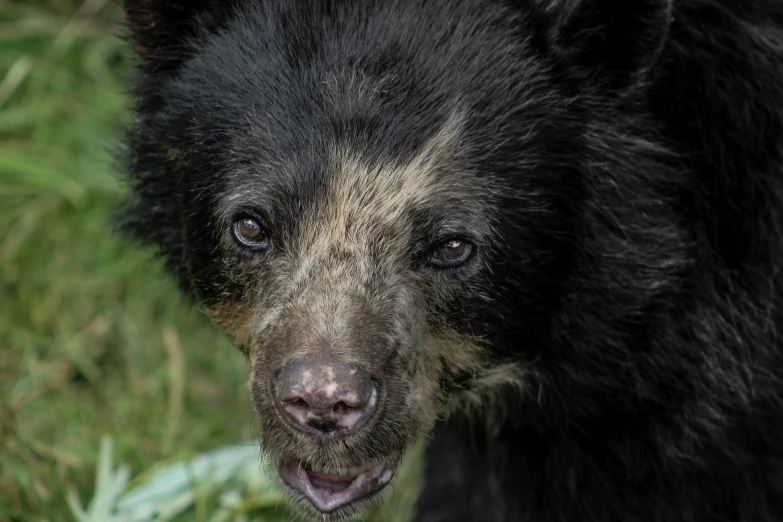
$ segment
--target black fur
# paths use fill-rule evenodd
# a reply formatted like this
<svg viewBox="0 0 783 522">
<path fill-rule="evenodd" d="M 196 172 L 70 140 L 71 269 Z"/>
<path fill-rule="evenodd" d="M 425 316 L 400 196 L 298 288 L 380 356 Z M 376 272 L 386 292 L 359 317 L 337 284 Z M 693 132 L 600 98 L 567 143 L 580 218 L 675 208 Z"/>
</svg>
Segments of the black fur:
<svg viewBox="0 0 783 522">
<path fill-rule="evenodd" d="M 528 371 L 522 392 L 509 385 L 489 430 L 480 422 L 458 416 L 439 424 L 430 445 L 426 483 L 419 502 L 419 521 L 776 522 L 783 519 L 783 355 L 779 334 L 783 321 L 783 3 L 779 0 L 486 0 L 289 2 L 251 0 L 219 3 L 128 2 L 129 23 L 141 57 L 136 126 L 130 131 L 128 168 L 137 199 L 125 218 L 128 231 L 158 245 L 186 289 L 207 304 L 237 292 L 243 283 L 227 265 L 218 243 L 218 199 L 246 189 L 273 204 L 283 235 L 324 192 L 327 143 L 345 142 L 372 158 L 409 156 L 455 108 L 467 114 L 457 163 L 498 189 L 479 202 L 490 210 L 494 234 L 484 270 L 471 274 L 462 292 L 454 292 L 446 313 L 453 328 L 485 338 L 496 363 L 516 362 Z M 350 88 L 357 75 L 372 87 L 372 96 L 357 96 Z M 326 72 L 339 88 L 336 94 L 323 83 Z"/>
</svg>

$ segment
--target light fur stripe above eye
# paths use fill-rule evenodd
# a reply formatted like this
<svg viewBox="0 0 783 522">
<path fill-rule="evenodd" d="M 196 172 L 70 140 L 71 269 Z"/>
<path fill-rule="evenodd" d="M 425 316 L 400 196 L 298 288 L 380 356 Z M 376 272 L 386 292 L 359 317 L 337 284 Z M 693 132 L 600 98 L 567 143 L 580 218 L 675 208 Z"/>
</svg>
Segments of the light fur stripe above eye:
<svg viewBox="0 0 783 522">
<path fill-rule="evenodd" d="M 454 179 L 437 174 L 450 168 L 455 149 L 459 142 L 463 121 L 462 112 L 454 112 L 414 156 L 406 161 L 389 158 L 366 159 L 359 153 L 340 146 L 335 147 L 332 158 L 332 175 L 325 201 L 313 208 L 303 221 L 298 245 L 303 256 L 320 256 L 333 249 L 364 255 L 371 244 L 376 244 L 382 229 L 386 235 L 386 247 L 391 255 L 402 250 L 401 246 L 409 240 L 412 226 L 409 211 L 416 206 L 453 187 Z"/>
</svg>

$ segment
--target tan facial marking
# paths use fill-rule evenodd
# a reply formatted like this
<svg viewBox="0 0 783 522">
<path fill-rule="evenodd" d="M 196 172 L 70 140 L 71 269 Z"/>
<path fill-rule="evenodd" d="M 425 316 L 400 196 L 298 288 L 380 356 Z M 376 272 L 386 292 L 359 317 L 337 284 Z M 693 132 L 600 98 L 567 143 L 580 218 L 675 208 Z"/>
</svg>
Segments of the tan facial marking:
<svg viewBox="0 0 783 522">
<path fill-rule="evenodd" d="M 459 143 L 462 114 L 456 111 L 406 164 L 390 158 L 381 158 L 369 163 L 358 154 L 344 148 L 336 148 L 332 159 L 334 170 L 325 204 L 315 209 L 306 219 L 301 240 L 302 266 L 311 265 L 310 258 L 323 256 L 336 249 L 361 258 L 366 257 L 369 246 L 385 240 L 384 249 L 392 249 L 408 239 L 410 228 L 406 213 L 410 208 L 454 187 L 455 177 L 438 175 L 451 167 L 451 159 Z M 379 237 L 383 230 L 392 237 Z"/>
<path fill-rule="evenodd" d="M 253 310 L 253 306 L 243 301 L 237 302 L 227 302 L 219 303 L 211 307 L 204 310 L 205 314 L 218 326 L 222 329 L 233 343 L 238 347 L 242 347 L 245 353 L 249 355 L 252 351 L 253 347 L 254 317 Z"/>
<path fill-rule="evenodd" d="M 480 371 L 484 357 L 484 350 L 477 341 L 469 336 L 452 331 L 430 335 L 425 342 L 420 353 L 414 359 L 417 366 L 413 374 L 412 393 L 408 398 L 409 406 L 418 406 L 426 419 L 425 429 L 429 429 L 441 413 L 442 403 L 440 383 L 443 372 L 454 371 Z"/>
<path fill-rule="evenodd" d="M 445 405 L 443 413 L 446 417 L 457 412 L 475 420 L 486 428 L 488 433 L 493 434 L 502 424 L 502 420 L 508 413 L 504 397 L 509 390 L 514 390 L 519 394 L 525 386 L 526 374 L 524 367 L 514 363 L 510 363 L 489 367 L 481 367 L 476 370 L 468 388 L 452 395 Z"/>
<path fill-rule="evenodd" d="M 310 331 L 307 337 L 327 340 L 334 350 L 339 350 L 359 307 L 371 307 L 377 305 L 378 296 L 368 296 L 365 283 L 377 278 L 378 263 L 384 263 L 397 278 L 408 267 L 403 257 L 407 252 L 412 225 L 408 212 L 417 205 L 455 190 L 460 178 L 452 174 L 444 175 L 447 169 L 453 168 L 452 159 L 459 144 L 463 113 L 455 111 L 432 137 L 410 158 L 403 160 L 392 158 L 378 158 L 368 161 L 359 154 L 342 147 L 336 147 L 331 162 L 332 173 L 326 197 L 302 217 L 295 237 L 290 238 L 283 286 L 297 294 L 289 298 L 283 296 L 262 312 L 256 333 L 262 332 L 293 310 L 299 310 Z M 414 302 L 405 302 L 405 294 L 397 292 L 396 307 L 414 306 Z M 294 357 L 310 349 L 304 345 L 290 347 L 289 356 Z M 395 291 L 401 287 L 402 281 L 384 280 L 384 284 Z M 334 353 L 350 359 L 351 353 Z M 380 259 L 373 258 L 373 253 L 380 253 Z"/>
</svg>

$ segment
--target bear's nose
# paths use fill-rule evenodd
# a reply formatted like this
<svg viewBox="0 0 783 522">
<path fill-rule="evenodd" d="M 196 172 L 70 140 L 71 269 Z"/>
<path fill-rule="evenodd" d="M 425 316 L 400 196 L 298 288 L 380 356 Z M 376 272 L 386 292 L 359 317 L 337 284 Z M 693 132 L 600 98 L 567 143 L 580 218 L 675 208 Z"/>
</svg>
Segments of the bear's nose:
<svg viewBox="0 0 783 522">
<path fill-rule="evenodd" d="M 377 407 L 378 391 L 373 380 L 367 372 L 355 365 L 339 363 L 320 358 L 316 359 L 303 358 L 291 361 L 285 364 L 278 374 L 274 385 L 275 401 L 284 418 L 294 427 L 319 434 L 337 432 L 350 433 L 363 427 Z"/>
</svg>

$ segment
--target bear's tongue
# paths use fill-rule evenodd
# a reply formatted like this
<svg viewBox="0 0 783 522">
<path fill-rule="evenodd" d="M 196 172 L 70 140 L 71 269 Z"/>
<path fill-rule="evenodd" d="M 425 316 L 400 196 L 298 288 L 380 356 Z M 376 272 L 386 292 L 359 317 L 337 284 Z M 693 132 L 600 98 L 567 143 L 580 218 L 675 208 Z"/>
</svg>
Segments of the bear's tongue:
<svg viewBox="0 0 783 522">
<path fill-rule="evenodd" d="M 311 470 L 305 470 L 308 476 L 312 485 L 316 488 L 321 489 L 328 489 L 334 492 L 341 492 L 348 488 L 352 484 L 356 477 L 357 476 L 350 476 L 332 475 L 323 473 L 319 473 Z"/>
<path fill-rule="evenodd" d="M 330 474 L 305 468 L 298 462 L 297 464 L 279 465 L 278 471 L 282 479 L 291 487 L 297 490 L 309 499 L 315 508 L 324 513 L 328 513 L 375 492 L 387 484 L 391 479 L 394 473 L 394 467 L 381 463 L 372 466 L 360 472 L 346 475 L 336 474 Z"/>
</svg>

